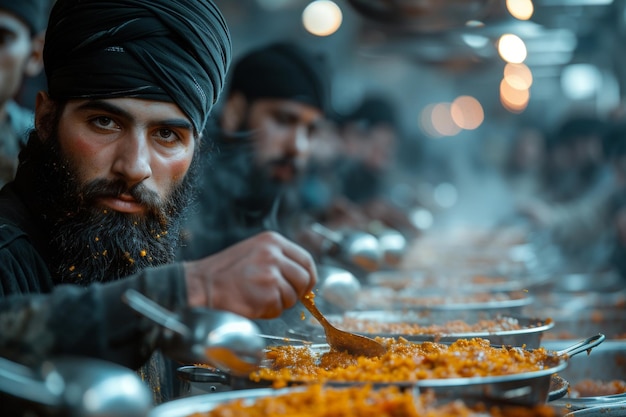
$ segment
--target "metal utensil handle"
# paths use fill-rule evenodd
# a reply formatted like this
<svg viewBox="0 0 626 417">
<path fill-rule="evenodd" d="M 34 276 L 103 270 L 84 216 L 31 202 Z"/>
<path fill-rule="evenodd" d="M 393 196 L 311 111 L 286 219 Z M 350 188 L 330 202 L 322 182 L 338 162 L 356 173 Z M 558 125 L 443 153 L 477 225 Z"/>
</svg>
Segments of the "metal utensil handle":
<svg viewBox="0 0 626 417">
<path fill-rule="evenodd" d="M 61 394 L 52 393 L 43 380 L 32 370 L 20 364 L 15 363 L 4 358 L 0 358 L 0 391 L 18 398 L 33 402 L 50 407 L 59 407 L 63 405 L 63 398 Z"/>
<path fill-rule="evenodd" d="M 556 352 L 556 356 L 562 356 L 566 355 L 570 357 L 582 352 L 588 351 L 592 348 L 597 346 L 605 340 L 605 334 L 598 334 L 588 338 L 577 343 L 562 350 Z"/>
<path fill-rule="evenodd" d="M 301 339 L 293 338 L 289 337 L 272 335 L 264 334 L 256 334 L 260 337 L 264 339 L 280 341 L 290 343 L 312 344 L 313 342 Z"/>
<path fill-rule="evenodd" d="M 326 227 L 319 223 L 316 222 L 311 224 L 311 230 L 325 238 L 336 244 L 340 244 L 342 240 L 342 236 L 341 234 Z"/>
<path fill-rule="evenodd" d="M 577 398 L 565 398 L 549 403 L 552 405 L 561 406 L 573 410 L 577 410 L 600 406 L 615 404 L 626 404 L 626 393 L 606 396 L 583 397 Z"/>
<path fill-rule="evenodd" d="M 148 298 L 134 289 L 127 289 L 122 296 L 123 301 L 138 313 L 157 324 L 178 334 L 184 337 L 188 337 L 190 335 L 190 331 L 188 327 L 179 321 L 175 314 L 159 305 L 159 304 Z"/>
</svg>

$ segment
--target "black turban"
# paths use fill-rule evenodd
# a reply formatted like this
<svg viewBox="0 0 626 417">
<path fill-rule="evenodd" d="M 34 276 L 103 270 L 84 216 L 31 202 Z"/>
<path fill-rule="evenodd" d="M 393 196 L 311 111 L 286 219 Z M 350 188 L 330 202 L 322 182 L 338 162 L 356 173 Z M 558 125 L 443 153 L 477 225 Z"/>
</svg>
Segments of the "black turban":
<svg viewBox="0 0 626 417">
<path fill-rule="evenodd" d="M 37 34 L 45 28 L 45 23 L 47 19 L 50 4 L 50 0 L 0 0 L 0 9 L 10 12 L 24 22 L 29 28 L 32 34 Z"/>
<path fill-rule="evenodd" d="M 235 64 L 230 83 L 230 91 L 239 91 L 252 100 L 260 98 L 276 98 L 287 99 L 304 103 L 326 111 L 328 104 L 328 73 L 325 60 L 322 56 L 313 53 L 297 45 L 288 43 L 275 43 L 268 46 L 249 52 Z"/>
<path fill-rule="evenodd" d="M 396 125 L 396 111 L 390 99 L 386 97 L 375 95 L 364 98 L 364 99 L 356 110 L 347 116 L 347 122 L 354 122 L 360 124 L 363 128 L 367 129 L 377 125 L 386 124 L 395 127 Z"/>
<path fill-rule="evenodd" d="M 44 51 L 44 60 L 50 96 L 58 100 L 89 98 L 96 99 L 126 97 L 173 102 L 187 115 L 198 133 L 203 130 L 212 107 L 222 90 L 231 57 L 231 42 L 228 28 L 220 11 L 210 0 L 57 0 L 50 15 Z"/>
</svg>

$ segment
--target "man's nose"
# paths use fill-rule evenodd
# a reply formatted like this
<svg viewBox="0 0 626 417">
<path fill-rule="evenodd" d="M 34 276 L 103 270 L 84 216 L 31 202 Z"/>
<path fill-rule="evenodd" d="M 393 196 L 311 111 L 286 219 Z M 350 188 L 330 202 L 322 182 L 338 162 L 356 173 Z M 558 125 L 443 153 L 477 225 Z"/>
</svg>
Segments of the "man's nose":
<svg viewBox="0 0 626 417">
<path fill-rule="evenodd" d="M 308 153 L 310 148 L 311 136 L 308 127 L 299 125 L 295 127 L 292 135 L 289 142 L 289 153 L 293 155 L 300 155 Z"/>
<path fill-rule="evenodd" d="M 150 161 L 151 157 L 148 138 L 142 133 L 134 133 L 125 136 L 119 140 L 112 169 L 115 175 L 122 178 L 131 185 L 143 181 L 151 176 L 151 168 Z"/>
</svg>

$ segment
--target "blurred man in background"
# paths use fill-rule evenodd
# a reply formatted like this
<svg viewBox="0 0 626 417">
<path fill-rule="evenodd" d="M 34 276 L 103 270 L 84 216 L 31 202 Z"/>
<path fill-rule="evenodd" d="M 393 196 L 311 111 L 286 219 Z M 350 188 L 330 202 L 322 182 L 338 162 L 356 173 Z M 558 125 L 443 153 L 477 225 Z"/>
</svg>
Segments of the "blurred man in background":
<svg viewBox="0 0 626 417">
<path fill-rule="evenodd" d="M 195 259 L 210 254 L 263 230 L 279 230 L 290 235 L 290 222 L 298 211 L 299 204 L 296 192 L 299 181 L 309 161 L 312 146 L 319 129 L 324 120 L 329 98 L 328 84 L 329 74 L 323 57 L 297 44 L 277 42 L 255 49 L 242 56 L 233 68 L 228 89 L 218 122 L 218 133 L 209 135 L 215 138 L 214 145 L 203 158 L 208 161 L 202 175 L 199 206 L 187 225 L 189 239 L 181 254 L 184 259 Z"/>
<path fill-rule="evenodd" d="M 43 67 L 42 57 L 45 25 L 49 9 L 49 0 L 0 0 L 0 155 L 0 187 L 12 180 L 17 169 L 18 153 L 25 143 L 27 131 L 33 127 L 33 115 L 32 111 L 21 106 L 14 100 L 23 84 L 25 77 L 33 77 L 39 74 Z"/>
</svg>

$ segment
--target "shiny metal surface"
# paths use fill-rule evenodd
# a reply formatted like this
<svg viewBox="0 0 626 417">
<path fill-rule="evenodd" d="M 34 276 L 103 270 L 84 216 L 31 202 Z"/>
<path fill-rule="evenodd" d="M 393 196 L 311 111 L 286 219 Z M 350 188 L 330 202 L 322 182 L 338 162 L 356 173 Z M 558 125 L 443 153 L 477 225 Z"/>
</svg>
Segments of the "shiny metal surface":
<svg viewBox="0 0 626 417">
<path fill-rule="evenodd" d="M 570 382 L 570 391 L 575 393 L 577 384 L 585 380 L 591 380 L 605 383 L 614 380 L 626 380 L 626 340 L 607 340 L 600 345 L 594 348 L 591 355 L 580 355 L 569 360 L 571 366 L 559 373 Z M 555 402 L 555 404 L 572 410 L 576 410 L 599 406 L 604 406 L 617 403 L 626 404 L 626 393 L 602 396 L 570 397 L 570 394 Z M 547 341 L 542 344 L 549 349 L 562 349 L 564 345 L 568 344 L 568 341 Z"/>
<path fill-rule="evenodd" d="M 383 255 L 377 238 L 371 234 L 356 230 L 346 230 L 339 232 L 328 228 L 319 223 L 312 223 L 311 230 L 327 239 L 332 244 L 331 248 L 327 251 L 327 255 L 337 259 L 351 266 L 355 266 L 365 271 L 374 271 L 379 269 L 383 260 Z"/>
<path fill-rule="evenodd" d="M 184 309 L 179 315 L 171 312 L 134 290 L 127 290 L 125 294 L 125 300 L 135 311 L 163 327 L 164 331 L 160 342 L 160 346 L 165 354 L 184 363 L 209 363 L 229 373 L 247 375 L 258 367 L 264 355 L 265 342 L 260 335 L 260 330 L 255 323 L 243 317 L 230 312 L 197 308 Z"/>
<path fill-rule="evenodd" d="M 18 409 L 22 411 L 22 415 L 54 416 L 75 417 L 145 417 L 153 407 L 152 393 L 135 372 L 119 365 L 91 358 L 61 357 L 45 361 L 38 370 L 31 370 L 4 360 L 0 361 L 0 391 L 21 400 Z M 5 397 L 3 407 L 11 407 L 10 400 Z"/>
<path fill-rule="evenodd" d="M 386 228 L 374 234 L 378 240 L 384 266 L 391 268 L 396 268 L 401 264 L 406 252 L 408 244 L 407 239 L 399 231 L 392 229 Z"/>
<path fill-rule="evenodd" d="M 356 334 L 343 331 L 338 329 L 332 325 L 316 307 L 313 296 L 309 294 L 302 297 L 301 302 L 307 309 L 318 321 L 324 329 L 327 340 L 330 346 L 340 351 L 346 351 L 354 355 L 358 355 L 362 356 L 371 357 L 381 356 L 386 352 L 386 348 L 375 340 Z"/>
<path fill-rule="evenodd" d="M 325 301 L 342 310 L 349 310 L 355 307 L 357 299 L 357 295 L 361 287 L 359 280 L 350 272 L 344 269 L 338 267 L 327 265 L 317 265 L 318 277 L 317 294 Z"/>
<path fill-rule="evenodd" d="M 614 404 L 592 407 L 571 412 L 565 415 L 565 417 L 626 417 L 626 404 L 618 403 Z"/>
</svg>

